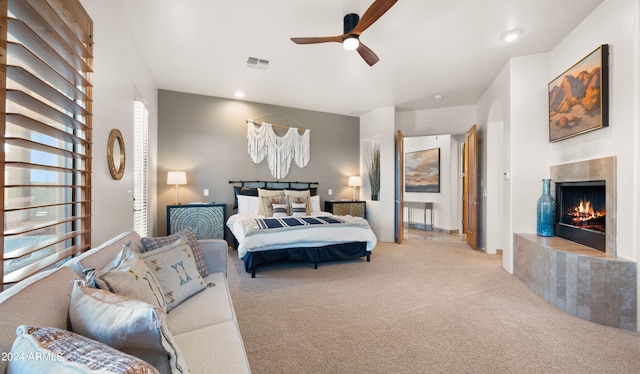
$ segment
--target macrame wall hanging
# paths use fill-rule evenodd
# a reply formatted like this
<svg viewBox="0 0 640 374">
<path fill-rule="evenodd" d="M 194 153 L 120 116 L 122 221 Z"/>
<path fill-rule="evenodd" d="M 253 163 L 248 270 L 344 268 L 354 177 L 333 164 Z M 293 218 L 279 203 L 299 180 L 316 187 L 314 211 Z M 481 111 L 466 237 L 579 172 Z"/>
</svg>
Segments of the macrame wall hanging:
<svg viewBox="0 0 640 374">
<path fill-rule="evenodd" d="M 254 163 L 261 163 L 266 157 L 272 176 L 277 179 L 284 179 L 288 174 L 292 159 L 300 168 L 304 168 L 308 163 L 310 158 L 310 130 L 306 128 L 301 135 L 297 128 L 275 125 L 263 122 L 257 123 L 252 120 L 247 120 L 248 153 Z M 279 136 L 273 131 L 273 126 L 284 127 L 289 128 L 283 136 Z"/>
</svg>

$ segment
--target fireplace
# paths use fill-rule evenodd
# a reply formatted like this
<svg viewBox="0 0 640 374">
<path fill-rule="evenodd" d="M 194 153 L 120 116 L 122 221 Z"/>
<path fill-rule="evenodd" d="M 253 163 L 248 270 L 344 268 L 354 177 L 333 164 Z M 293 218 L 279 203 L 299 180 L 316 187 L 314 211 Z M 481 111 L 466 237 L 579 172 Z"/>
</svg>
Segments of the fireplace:
<svg viewBox="0 0 640 374">
<path fill-rule="evenodd" d="M 603 179 L 595 181 L 567 182 L 556 183 L 556 220 L 555 235 L 582 244 L 606 253 L 606 183 Z"/>
</svg>

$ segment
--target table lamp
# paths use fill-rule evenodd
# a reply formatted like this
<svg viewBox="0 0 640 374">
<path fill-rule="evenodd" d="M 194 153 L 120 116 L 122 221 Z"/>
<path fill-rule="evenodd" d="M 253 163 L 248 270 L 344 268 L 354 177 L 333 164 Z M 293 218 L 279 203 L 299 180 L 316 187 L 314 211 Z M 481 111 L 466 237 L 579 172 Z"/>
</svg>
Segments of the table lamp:
<svg viewBox="0 0 640 374">
<path fill-rule="evenodd" d="M 353 200 L 356 201 L 356 187 L 362 186 L 361 185 L 361 177 L 359 176 L 350 176 L 349 178 L 348 185 L 353 187 Z"/>
<path fill-rule="evenodd" d="M 179 186 L 187 184 L 186 172 L 182 171 L 169 171 L 167 175 L 167 185 L 175 185 L 175 205 L 180 205 L 179 198 Z"/>
</svg>

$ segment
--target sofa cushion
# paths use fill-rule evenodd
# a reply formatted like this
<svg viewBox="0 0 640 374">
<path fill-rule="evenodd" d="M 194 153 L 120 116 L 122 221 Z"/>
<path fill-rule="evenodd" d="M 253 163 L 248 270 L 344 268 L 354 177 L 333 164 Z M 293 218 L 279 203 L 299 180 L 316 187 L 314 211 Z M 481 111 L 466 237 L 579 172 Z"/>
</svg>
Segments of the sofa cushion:
<svg viewBox="0 0 640 374">
<path fill-rule="evenodd" d="M 102 269 L 110 263 L 121 252 L 124 247 L 129 247 L 135 252 L 142 252 L 142 246 L 140 236 L 134 231 L 130 231 L 121 234 L 117 236 L 97 247 L 89 250 L 81 255 L 70 260 L 65 265 L 70 266 L 78 275 L 82 275 L 84 270 L 91 269 Z"/>
<path fill-rule="evenodd" d="M 107 265 L 104 269 L 87 271 L 86 276 L 87 282 L 92 286 L 102 289 L 134 299 L 143 301 L 152 305 L 157 306 L 166 311 L 166 303 L 164 297 L 164 293 L 159 283 L 144 261 L 138 253 L 134 253 L 129 247 L 125 247 L 112 262 Z"/>
<path fill-rule="evenodd" d="M 68 328 L 68 322 L 67 313 L 70 299 L 71 287 L 66 286 L 77 276 L 70 268 L 64 266 L 59 268 L 42 272 L 26 279 L 14 285 L 0 293 L 0 353 L 10 352 L 11 346 L 16 336 L 16 329 L 23 324 L 55 327 L 64 329 Z M 0 359 L 0 373 L 4 373 L 7 362 Z"/>
<path fill-rule="evenodd" d="M 11 356 L 16 359 L 9 360 L 7 374 L 22 373 L 59 373 L 64 374 L 91 373 L 155 374 L 159 372 L 149 364 L 140 359 L 117 350 L 104 344 L 76 334 L 66 330 L 50 327 L 34 327 L 22 325 L 16 331 L 17 335 L 11 351 Z"/>
<path fill-rule="evenodd" d="M 212 286 L 208 287 L 194 297 L 186 300 L 178 307 L 172 310 L 167 317 L 167 324 L 174 335 L 198 329 L 223 322 L 234 320 L 235 316 L 226 279 L 223 273 L 212 273 L 203 280 Z"/>
<path fill-rule="evenodd" d="M 142 247 L 143 252 L 151 251 L 173 243 L 181 237 L 184 237 L 186 241 L 192 249 L 199 273 L 202 277 L 206 277 L 209 273 L 205 259 L 195 234 L 192 229 L 188 227 L 174 234 L 168 236 L 151 238 L 146 237 L 141 239 Z"/>
<path fill-rule="evenodd" d="M 158 249 L 141 254 L 141 256 L 160 284 L 163 291 L 166 304 L 166 310 L 170 311 L 183 301 L 206 288 L 207 286 L 197 269 L 192 250 L 185 240 L 181 237 L 175 242 Z"/>
<path fill-rule="evenodd" d="M 185 358 L 190 364 L 190 370 L 194 373 L 250 373 L 250 368 L 240 333 L 236 321 L 232 320 L 174 336 L 176 341 L 182 348 L 185 354 Z"/>
<path fill-rule="evenodd" d="M 107 291 L 85 287 L 77 281 L 73 288 L 69 310 L 69 316 L 72 330 L 91 339 L 99 341 L 119 350 L 137 357 L 151 364 L 161 373 L 184 373 L 188 372 L 182 353 L 172 336 L 165 321 L 165 312 L 159 308 L 144 302 L 127 298 Z"/>
</svg>

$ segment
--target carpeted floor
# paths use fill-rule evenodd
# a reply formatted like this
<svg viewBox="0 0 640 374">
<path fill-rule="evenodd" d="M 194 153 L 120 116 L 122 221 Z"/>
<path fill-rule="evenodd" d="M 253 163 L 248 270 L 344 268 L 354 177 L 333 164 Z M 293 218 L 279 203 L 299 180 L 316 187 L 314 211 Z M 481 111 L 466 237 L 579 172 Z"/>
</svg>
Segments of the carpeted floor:
<svg viewBox="0 0 640 374">
<path fill-rule="evenodd" d="M 591 323 L 557 310 L 534 294 L 521 282 L 501 268 L 501 257 L 474 251 L 459 240 L 422 240 L 408 239 L 402 245 L 379 243 L 369 264 L 364 260 L 320 264 L 317 270 L 307 263 L 280 263 L 259 268 L 255 280 L 245 273 L 235 251 L 229 253 L 229 283 L 238 321 L 253 373 L 632 373 L 640 372 L 640 334 Z"/>
</svg>

